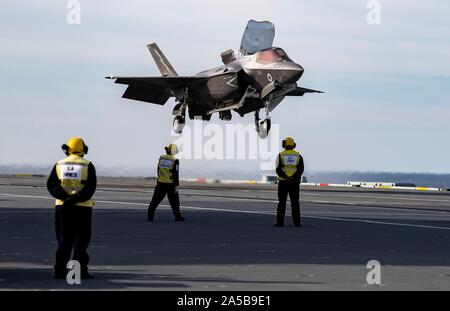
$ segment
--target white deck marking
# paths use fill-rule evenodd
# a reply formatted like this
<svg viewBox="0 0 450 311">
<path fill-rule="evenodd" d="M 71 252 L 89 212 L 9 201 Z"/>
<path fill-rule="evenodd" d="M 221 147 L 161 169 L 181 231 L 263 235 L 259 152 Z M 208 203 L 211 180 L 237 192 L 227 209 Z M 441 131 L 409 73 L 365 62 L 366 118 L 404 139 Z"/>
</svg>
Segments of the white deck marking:
<svg viewBox="0 0 450 311">
<path fill-rule="evenodd" d="M 305 218 L 318 219 L 347 222 L 355 222 L 386 225 L 408 227 L 431 229 L 446 230 L 450 230 L 450 227 L 431 226 L 423 225 L 412 224 L 402 223 L 398 223 L 379 221 L 366 220 L 362 219 L 351 219 L 331 217 L 313 216 L 304 216 Z M 199 207 L 191 206 L 184 206 L 183 204 L 182 208 L 187 209 L 196 210 L 215 211 L 235 213 L 253 214 L 266 215 L 276 215 L 276 212 L 266 212 L 243 210 L 238 210 L 218 208 Z M 117 204 L 125 205 L 144 206 L 148 206 L 148 203 L 123 202 L 119 201 L 113 201 L 99 200 L 98 203 Z M 8 194 L 0 193 L 1 197 L 2 196 L 43 199 L 50 200 L 54 198 L 42 196 L 20 195 Z M 159 206 L 169 207 L 169 205 L 162 204 Z"/>
<path fill-rule="evenodd" d="M 383 199 L 402 200 L 420 201 L 433 202 L 441 202 L 445 203 L 450 204 L 450 200 L 434 199 L 426 199 L 411 197 L 397 197 L 397 193 L 390 196 L 376 195 L 377 196 L 369 195 L 365 195 L 343 194 L 336 194 L 332 193 L 334 194 L 330 194 L 330 196 L 343 197 L 364 198 L 375 198 L 375 199 L 379 198 Z M 322 196 L 323 196 L 323 194 L 315 193 L 304 193 L 301 195 Z"/>
</svg>

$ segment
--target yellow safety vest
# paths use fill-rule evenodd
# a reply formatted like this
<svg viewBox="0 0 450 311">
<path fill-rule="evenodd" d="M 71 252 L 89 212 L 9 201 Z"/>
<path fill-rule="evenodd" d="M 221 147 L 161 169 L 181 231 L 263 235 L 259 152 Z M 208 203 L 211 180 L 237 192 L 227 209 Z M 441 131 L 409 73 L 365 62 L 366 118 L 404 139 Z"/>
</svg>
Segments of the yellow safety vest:
<svg viewBox="0 0 450 311">
<path fill-rule="evenodd" d="M 281 162 L 281 167 L 284 173 L 289 177 L 293 176 L 296 173 L 297 169 L 297 164 L 298 166 L 300 159 L 300 153 L 294 150 L 285 150 L 281 152 L 280 151 L 279 158 Z M 279 180 L 285 180 L 287 179 L 279 176 Z"/>
<path fill-rule="evenodd" d="M 70 196 L 79 192 L 85 187 L 85 183 L 88 178 L 88 166 L 90 162 L 82 157 L 74 154 L 72 154 L 66 158 L 61 160 L 57 162 L 56 167 L 56 171 L 58 179 L 60 180 L 61 186 Z M 94 200 L 90 199 L 84 202 L 80 202 L 76 203 L 76 206 L 92 207 L 95 205 Z M 55 205 L 62 205 L 64 201 L 56 199 Z"/>
<path fill-rule="evenodd" d="M 158 176 L 157 181 L 161 183 L 173 183 L 174 181 L 172 172 L 176 158 L 171 155 L 164 155 L 160 156 L 158 164 Z"/>
</svg>

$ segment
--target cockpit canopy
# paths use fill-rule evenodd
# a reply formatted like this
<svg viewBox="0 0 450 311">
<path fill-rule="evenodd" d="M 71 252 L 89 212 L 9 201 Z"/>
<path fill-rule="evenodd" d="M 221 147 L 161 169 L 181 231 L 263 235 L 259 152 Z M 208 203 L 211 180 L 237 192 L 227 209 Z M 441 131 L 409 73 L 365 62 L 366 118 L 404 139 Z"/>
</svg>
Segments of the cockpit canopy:
<svg viewBox="0 0 450 311">
<path fill-rule="evenodd" d="M 282 61 L 291 61 L 290 59 L 284 50 L 280 48 L 278 48 L 272 47 L 274 48 L 270 48 L 262 50 L 258 52 L 257 51 L 256 62 L 268 64 L 266 63 L 272 63 Z"/>
<path fill-rule="evenodd" d="M 248 22 L 241 41 L 240 55 L 252 55 L 261 50 L 272 47 L 273 40 L 275 35 L 275 27 L 271 22 L 267 21 L 261 21 L 249 20 Z"/>
</svg>

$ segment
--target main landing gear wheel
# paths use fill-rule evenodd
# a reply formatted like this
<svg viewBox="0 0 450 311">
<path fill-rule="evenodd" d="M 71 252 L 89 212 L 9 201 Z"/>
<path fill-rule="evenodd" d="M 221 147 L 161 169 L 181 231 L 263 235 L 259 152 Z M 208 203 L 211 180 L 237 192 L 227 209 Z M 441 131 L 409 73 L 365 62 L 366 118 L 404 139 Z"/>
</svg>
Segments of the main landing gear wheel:
<svg viewBox="0 0 450 311">
<path fill-rule="evenodd" d="M 258 133 L 259 137 L 263 139 L 267 137 L 269 133 L 271 125 L 271 120 L 267 118 L 259 124 L 258 129 Z"/>
<path fill-rule="evenodd" d="M 177 116 L 174 118 L 173 125 L 173 131 L 177 134 L 181 134 L 185 124 L 185 118 L 181 116 Z"/>
</svg>

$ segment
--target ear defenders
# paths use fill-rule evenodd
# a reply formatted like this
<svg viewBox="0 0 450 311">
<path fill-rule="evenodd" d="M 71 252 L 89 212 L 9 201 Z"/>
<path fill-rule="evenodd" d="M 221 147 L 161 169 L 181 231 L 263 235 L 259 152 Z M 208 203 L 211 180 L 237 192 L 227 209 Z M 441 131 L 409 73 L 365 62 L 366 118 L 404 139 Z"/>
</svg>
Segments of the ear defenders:
<svg viewBox="0 0 450 311">
<path fill-rule="evenodd" d="M 69 146 L 68 148 L 67 144 L 63 144 L 61 147 L 61 148 L 68 157 L 69 154 Z"/>
<path fill-rule="evenodd" d="M 286 148 L 286 140 L 282 140 L 282 148 Z M 296 144 L 295 141 L 292 147 L 295 148 L 296 146 Z"/>
<path fill-rule="evenodd" d="M 69 149 L 70 149 L 68 145 L 67 144 L 63 144 L 61 147 L 61 148 L 68 157 L 69 154 Z M 83 153 L 86 154 L 88 153 L 88 149 L 89 149 L 87 145 L 83 142 Z"/>
</svg>

